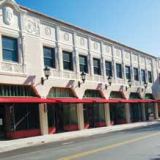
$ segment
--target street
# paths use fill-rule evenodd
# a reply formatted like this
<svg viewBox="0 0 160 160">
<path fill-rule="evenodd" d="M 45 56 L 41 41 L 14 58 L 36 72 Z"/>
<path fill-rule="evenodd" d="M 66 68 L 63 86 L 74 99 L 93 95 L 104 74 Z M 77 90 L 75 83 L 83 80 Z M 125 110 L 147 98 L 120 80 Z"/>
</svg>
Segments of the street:
<svg viewBox="0 0 160 160">
<path fill-rule="evenodd" d="M 104 134 L 93 136 L 83 138 L 79 138 L 71 140 L 61 142 L 57 142 L 34 147 L 27 148 L 0 154 L 0 160 L 74 160 L 131 160 L 160 160 L 160 124 L 146 127 L 117 132 Z"/>
</svg>

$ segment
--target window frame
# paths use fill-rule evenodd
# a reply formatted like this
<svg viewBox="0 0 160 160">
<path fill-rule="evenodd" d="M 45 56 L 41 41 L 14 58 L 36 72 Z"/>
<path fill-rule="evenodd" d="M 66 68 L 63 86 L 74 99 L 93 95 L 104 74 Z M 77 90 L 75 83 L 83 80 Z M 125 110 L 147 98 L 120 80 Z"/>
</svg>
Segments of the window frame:
<svg viewBox="0 0 160 160">
<path fill-rule="evenodd" d="M 44 66 L 48 66 L 47 67 L 56 69 L 56 65 L 55 56 L 55 48 L 50 47 L 46 46 L 43 46 L 43 55 L 44 62 Z M 52 53 L 52 57 L 51 58 L 44 55 L 45 52 L 44 51 L 46 49 L 50 49 Z M 52 62 L 52 66 L 49 66 L 45 64 L 45 59 L 50 59 Z"/>
<path fill-rule="evenodd" d="M 126 76 L 125 74 L 127 80 L 131 79 L 131 67 L 129 66 L 125 66 L 125 72 Z M 127 74 L 127 69 L 130 69 L 128 71 L 130 72 L 128 73 Z"/>
<path fill-rule="evenodd" d="M 88 73 L 88 67 L 87 60 L 88 62 L 88 57 L 84 55 L 79 55 L 79 68 L 80 72 L 83 72 L 81 69 L 81 66 L 85 67 L 84 68 L 84 72 L 86 73 Z M 85 63 L 86 64 L 81 64 L 80 62 L 80 58 L 84 58 L 85 60 L 84 59 Z"/>
<path fill-rule="evenodd" d="M 105 66 L 106 76 L 108 76 L 112 77 L 112 73 L 113 75 L 112 70 L 112 62 L 110 61 L 105 61 Z M 110 67 L 111 68 L 107 68 L 106 64 L 108 63 Z M 109 74 L 108 75 L 108 73 L 109 73 Z"/>
<path fill-rule="evenodd" d="M 73 53 L 68 51 L 64 51 L 66 50 L 62 51 L 63 55 L 63 70 L 69 71 L 73 71 Z M 65 60 L 64 59 L 64 54 L 68 54 L 69 56 L 69 61 Z M 68 68 L 70 69 L 65 69 L 65 67 L 64 63 L 68 63 L 69 67 Z"/>
<path fill-rule="evenodd" d="M 145 83 L 146 82 L 146 73 L 144 69 L 141 69 L 141 80 L 142 80 L 142 82 L 144 82 Z M 143 77 L 143 72 L 144 72 L 144 77 Z M 143 78 L 144 78 L 144 79 Z"/>
<path fill-rule="evenodd" d="M 135 81 L 139 81 L 139 75 L 138 68 L 133 68 L 134 72 L 134 79 Z M 135 73 L 135 69 L 137 72 L 137 76 Z"/>
<path fill-rule="evenodd" d="M 11 37 L 4 35 L 1 36 L 2 40 L 1 42 L 2 46 L 2 57 L 3 61 L 8 62 L 15 63 L 19 63 L 19 57 L 18 42 L 18 38 L 14 37 Z M 14 40 L 15 42 L 15 47 L 14 45 L 15 49 L 7 48 L 3 47 L 3 38 L 9 39 L 10 40 Z M 10 60 L 5 59 L 4 56 L 4 50 L 12 52 L 12 55 L 14 52 L 16 60 L 8 59 Z"/>
<path fill-rule="evenodd" d="M 97 58 L 93 58 L 93 63 L 94 75 L 101 75 L 101 63 L 100 59 Z M 95 59 L 98 63 L 98 66 L 95 66 L 94 63 Z M 98 73 L 95 73 L 95 71 L 97 68 Z"/>
<path fill-rule="evenodd" d="M 150 71 L 148 71 L 148 81 L 149 83 L 153 83 L 152 76 L 152 72 Z"/>
<path fill-rule="evenodd" d="M 117 78 L 123 79 L 121 78 L 123 78 L 122 73 L 122 64 L 118 63 L 116 63 L 116 74 Z M 119 74 L 118 73 L 117 66 L 120 66 L 120 73 L 119 71 L 120 75 L 120 76 L 118 76 Z"/>
</svg>

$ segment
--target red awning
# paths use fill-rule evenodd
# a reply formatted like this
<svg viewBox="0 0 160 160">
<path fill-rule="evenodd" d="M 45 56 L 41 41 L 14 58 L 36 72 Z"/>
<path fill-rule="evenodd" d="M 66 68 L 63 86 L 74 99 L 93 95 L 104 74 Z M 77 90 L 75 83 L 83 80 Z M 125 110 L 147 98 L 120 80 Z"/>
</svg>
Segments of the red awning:
<svg viewBox="0 0 160 160">
<path fill-rule="evenodd" d="M 0 103 L 55 103 L 57 102 L 52 100 L 40 98 L 36 97 L 37 98 L 25 97 L 21 98 L 23 97 L 0 97 Z"/>
<path fill-rule="evenodd" d="M 158 103 L 158 100 L 147 100 L 141 99 L 143 100 L 139 100 L 139 103 Z"/>
<path fill-rule="evenodd" d="M 88 100 L 92 103 L 107 103 L 107 99 L 102 99 L 104 98 L 100 99 L 102 98 L 87 98 L 82 100 Z"/>
<path fill-rule="evenodd" d="M 52 100 L 57 102 L 58 103 L 91 103 L 93 102 L 87 99 L 83 99 L 73 98 L 49 98 L 50 101 L 52 101 Z"/>
</svg>

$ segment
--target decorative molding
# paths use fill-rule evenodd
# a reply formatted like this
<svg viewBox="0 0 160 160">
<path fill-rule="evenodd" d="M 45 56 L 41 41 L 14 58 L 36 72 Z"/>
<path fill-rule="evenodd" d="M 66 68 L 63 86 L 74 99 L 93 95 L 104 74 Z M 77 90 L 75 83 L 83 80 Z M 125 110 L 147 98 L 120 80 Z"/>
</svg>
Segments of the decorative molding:
<svg viewBox="0 0 160 160">
<path fill-rule="evenodd" d="M 125 58 L 129 60 L 130 58 L 130 53 L 126 52 L 125 53 Z"/>
<path fill-rule="evenodd" d="M 94 49 L 97 50 L 98 48 L 98 43 L 95 42 L 94 45 Z"/>
<path fill-rule="evenodd" d="M 39 24 L 39 20 L 35 19 L 25 16 L 24 15 L 24 19 L 25 29 L 28 33 L 36 35 L 40 35 L 40 29 Z"/>
<path fill-rule="evenodd" d="M 110 51 L 110 47 L 108 46 L 106 46 L 106 52 L 109 53 Z"/>
<path fill-rule="evenodd" d="M 84 38 L 80 38 L 80 45 L 82 46 L 86 45 L 85 44 Z"/>
<path fill-rule="evenodd" d="M 65 41 L 69 41 L 69 34 L 68 33 L 64 33 L 64 39 Z"/>
<path fill-rule="evenodd" d="M 7 25 L 11 25 L 14 21 L 14 17 L 13 10 L 11 7 L 7 6 L 5 6 L 3 12 L 4 10 L 4 15 L 3 13 L 4 17 L 4 21 Z"/>
<path fill-rule="evenodd" d="M 120 57 L 120 50 L 118 49 L 116 49 L 116 56 L 119 57 Z"/>
<path fill-rule="evenodd" d="M 50 36 L 52 32 L 51 33 L 51 28 L 50 27 L 46 27 L 45 30 L 45 34 L 48 36 Z"/>
</svg>

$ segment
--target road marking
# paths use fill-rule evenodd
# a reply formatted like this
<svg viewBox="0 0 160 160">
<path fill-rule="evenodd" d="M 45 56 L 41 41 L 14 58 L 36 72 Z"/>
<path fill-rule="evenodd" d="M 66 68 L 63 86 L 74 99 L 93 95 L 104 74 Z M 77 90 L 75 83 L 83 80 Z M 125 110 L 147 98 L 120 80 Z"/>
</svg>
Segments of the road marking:
<svg viewBox="0 0 160 160">
<path fill-rule="evenodd" d="M 152 134 L 149 135 L 134 139 L 122 142 L 115 144 L 114 144 L 100 148 L 92 150 L 85 152 L 84 152 L 77 154 L 66 157 L 63 157 L 57 160 L 70 160 L 81 157 L 92 154 L 103 151 L 118 147 L 123 145 L 131 143 L 142 140 L 150 138 L 155 136 L 160 135 L 160 132 Z"/>
<path fill-rule="evenodd" d="M 73 140 L 72 142 L 67 142 L 61 144 L 63 145 L 67 145 L 75 143 L 74 142 Z"/>
</svg>

